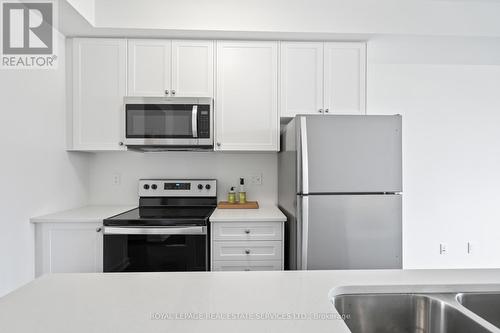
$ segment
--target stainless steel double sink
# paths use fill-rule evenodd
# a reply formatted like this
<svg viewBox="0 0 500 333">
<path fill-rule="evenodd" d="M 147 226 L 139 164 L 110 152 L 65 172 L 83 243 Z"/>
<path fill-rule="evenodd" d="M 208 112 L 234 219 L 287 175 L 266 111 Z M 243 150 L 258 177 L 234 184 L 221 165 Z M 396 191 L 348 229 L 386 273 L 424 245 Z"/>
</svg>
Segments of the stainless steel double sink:
<svg viewBox="0 0 500 333">
<path fill-rule="evenodd" d="M 500 292 L 490 293 L 480 292 L 454 293 L 450 292 L 442 293 L 422 293 L 360 293 L 331 295 L 332 302 L 352 333 L 460 333 L 464 332 L 471 333 L 495 332 L 500 333 Z"/>
</svg>

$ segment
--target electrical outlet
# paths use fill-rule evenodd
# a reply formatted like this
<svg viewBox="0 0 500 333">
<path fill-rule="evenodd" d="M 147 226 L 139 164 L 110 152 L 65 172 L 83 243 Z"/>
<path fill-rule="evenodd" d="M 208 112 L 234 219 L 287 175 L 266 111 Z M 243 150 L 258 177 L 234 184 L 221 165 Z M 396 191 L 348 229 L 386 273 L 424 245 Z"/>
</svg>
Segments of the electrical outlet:
<svg viewBox="0 0 500 333">
<path fill-rule="evenodd" d="M 121 175 L 118 173 L 114 173 L 112 177 L 112 181 L 113 185 L 120 185 L 121 181 Z"/>
<path fill-rule="evenodd" d="M 261 174 L 257 174 L 251 175 L 249 176 L 250 184 L 255 185 L 262 185 L 262 174 L 260 173 Z"/>
<path fill-rule="evenodd" d="M 447 244 L 443 243 L 441 243 L 440 246 L 440 253 L 441 255 L 445 255 L 447 252 Z"/>
</svg>

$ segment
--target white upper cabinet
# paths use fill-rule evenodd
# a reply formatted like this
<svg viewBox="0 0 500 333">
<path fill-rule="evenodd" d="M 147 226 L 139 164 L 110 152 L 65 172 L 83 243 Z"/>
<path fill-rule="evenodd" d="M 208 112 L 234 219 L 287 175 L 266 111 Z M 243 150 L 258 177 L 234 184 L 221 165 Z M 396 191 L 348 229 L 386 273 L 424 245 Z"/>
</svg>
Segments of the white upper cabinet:
<svg viewBox="0 0 500 333">
<path fill-rule="evenodd" d="M 266 41 L 262 42 L 246 41 L 219 41 L 217 45 L 217 78 L 215 106 L 216 118 L 216 150 L 235 151 L 277 151 L 279 134 L 278 107 L 278 42 Z"/>
<path fill-rule="evenodd" d="M 171 84 L 171 40 L 128 40 L 128 96 L 164 96 L 168 90 L 170 94 Z"/>
<path fill-rule="evenodd" d="M 213 84 L 214 60 L 213 41 L 190 41 L 174 40 L 172 43 L 172 78 L 171 91 L 175 96 L 192 97 L 213 97 Z"/>
<path fill-rule="evenodd" d="M 324 47 L 324 71 L 325 75 L 324 84 L 324 107 L 325 111 L 334 114 L 365 114 L 366 104 L 366 43 L 339 43 L 327 42 Z"/>
<path fill-rule="evenodd" d="M 71 70 L 72 80 L 72 111 L 71 116 L 72 124 L 68 124 L 72 129 L 68 149 L 73 150 L 91 151 L 108 150 L 121 150 L 125 148 L 119 144 L 122 140 L 120 114 L 123 110 L 123 98 L 126 93 L 126 39 L 107 39 L 77 38 L 72 41 L 72 66 Z"/>
<path fill-rule="evenodd" d="M 213 41 L 175 40 L 128 40 L 128 96 L 168 96 L 191 97 L 213 97 L 213 76 L 214 66 Z"/>
<path fill-rule="evenodd" d="M 318 113 L 323 107 L 323 42 L 282 42 L 281 47 L 281 106 L 281 117 L 292 117 L 298 114 L 305 114 Z"/>
<path fill-rule="evenodd" d="M 364 114 L 366 107 L 366 43 L 352 42 L 281 42 L 281 100 L 280 113 L 282 117 L 292 117 L 298 114 L 310 114 L 314 113 L 333 114 Z"/>
</svg>

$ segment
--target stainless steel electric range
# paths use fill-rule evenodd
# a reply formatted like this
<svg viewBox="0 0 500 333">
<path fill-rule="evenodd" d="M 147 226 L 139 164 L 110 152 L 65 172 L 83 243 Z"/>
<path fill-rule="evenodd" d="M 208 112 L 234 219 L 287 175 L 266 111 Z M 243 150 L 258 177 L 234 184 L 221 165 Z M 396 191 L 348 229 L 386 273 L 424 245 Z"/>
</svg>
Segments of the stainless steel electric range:
<svg viewBox="0 0 500 333">
<path fill-rule="evenodd" d="M 144 179 L 139 181 L 139 207 L 104 220 L 104 255 L 103 262 L 104 272 L 154 272 L 177 271 L 209 271 L 209 259 L 208 220 L 217 205 L 216 188 L 216 180 L 186 180 Z"/>
</svg>

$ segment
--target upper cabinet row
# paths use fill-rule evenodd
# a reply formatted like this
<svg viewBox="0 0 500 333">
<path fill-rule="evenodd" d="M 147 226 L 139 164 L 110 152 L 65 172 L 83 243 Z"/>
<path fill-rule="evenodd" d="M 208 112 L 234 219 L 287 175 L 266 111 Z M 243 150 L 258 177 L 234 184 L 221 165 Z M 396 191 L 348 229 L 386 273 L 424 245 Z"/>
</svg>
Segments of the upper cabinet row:
<svg viewBox="0 0 500 333">
<path fill-rule="evenodd" d="M 245 41 L 217 41 L 132 39 L 76 38 L 71 40 L 68 48 L 72 61 L 68 69 L 71 85 L 69 90 L 70 98 L 68 144 L 70 150 L 94 151 L 103 150 L 123 150 L 123 97 L 128 96 L 214 97 L 215 151 L 279 151 L 279 117 L 292 117 L 298 114 L 320 113 L 343 114 L 365 114 L 365 95 L 366 51 L 364 43 Z"/>
</svg>

